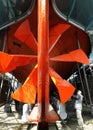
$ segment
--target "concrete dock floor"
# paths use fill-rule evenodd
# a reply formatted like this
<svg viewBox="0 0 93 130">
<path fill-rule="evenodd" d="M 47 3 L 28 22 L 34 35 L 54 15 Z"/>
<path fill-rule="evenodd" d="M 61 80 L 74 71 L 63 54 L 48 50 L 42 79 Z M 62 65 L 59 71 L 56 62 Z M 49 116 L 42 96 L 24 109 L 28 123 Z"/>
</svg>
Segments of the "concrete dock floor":
<svg viewBox="0 0 93 130">
<path fill-rule="evenodd" d="M 10 106 L 12 106 L 12 111 L 13 112 L 9 113 L 4 112 L 4 106 L 0 107 L 0 130 L 37 130 L 37 123 L 30 123 L 22 124 L 21 117 L 18 116 L 20 115 L 16 112 L 15 108 L 15 104 L 14 103 Z M 65 125 L 63 125 L 60 127 L 60 121 L 59 121 L 54 124 L 58 125 L 56 126 L 59 127 L 58 129 L 63 130 L 79 130 L 77 126 L 77 121 L 75 117 L 73 116 L 71 116 L 71 117 Z M 90 113 L 87 108 L 86 108 L 83 113 L 84 120 L 85 122 L 85 126 L 84 130 L 93 130 L 93 119 Z M 51 125 L 50 123 L 49 128 L 49 130 L 56 130 L 55 125 Z"/>
</svg>

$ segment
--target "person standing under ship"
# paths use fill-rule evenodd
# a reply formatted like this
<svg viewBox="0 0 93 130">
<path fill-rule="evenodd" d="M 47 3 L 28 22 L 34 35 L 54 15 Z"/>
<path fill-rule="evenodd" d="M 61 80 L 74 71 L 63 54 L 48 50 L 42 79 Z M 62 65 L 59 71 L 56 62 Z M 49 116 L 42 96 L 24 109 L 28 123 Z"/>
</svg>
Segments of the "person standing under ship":
<svg viewBox="0 0 93 130">
<path fill-rule="evenodd" d="M 62 104 L 59 97 L 58 93 L 55 91 L 53 92 L 52 93 L 52 94 L 50 98 L 50 102 L 54 109 L 57 113 L 62 121 L 65 121 L 67 118 L 67 114 L 65 106 L 65 104 Z"/>
<path fill-rule="evenodd" d="M 75 103 L 76 115 L 79 127 L 81 130 L 84 130 L 85 125 L 83 120 L 82 113 L 82 108 L 83 96 L 81 91 L 79 90 L 78 90 L 76 95 L 73 95 L 73 98 L 77 99 L 75 101 Z"/>
<path fill-rule="evenodd" d="M 22 123 L 27 123 L 28 121 L 28 117 L 32 109 L 32 105 L 30 104 L 24 103 L 26 104 L 23 104 L 22 117 Z"/>
</svg>

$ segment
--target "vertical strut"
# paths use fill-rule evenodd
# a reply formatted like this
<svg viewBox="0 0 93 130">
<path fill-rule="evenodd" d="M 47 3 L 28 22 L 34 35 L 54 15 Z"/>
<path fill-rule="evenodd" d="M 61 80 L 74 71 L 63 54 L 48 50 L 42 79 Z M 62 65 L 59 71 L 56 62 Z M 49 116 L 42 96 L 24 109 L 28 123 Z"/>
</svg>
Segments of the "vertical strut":
<svg viewBox="0 0 93 130">
<path fill-rule="evenodd" d="M 81 75 L 78 63 L 77 64 L 79 75 L 82 88 L 82 89 L 86 103 L 87 104 L 86 94 L 85 93 L 84 86 Z"/>
<path fill-rule="evenodd" d="M 90 93 L 89 86 L 86 74 L 84 66 L 83 68 L 84 76 L 86 85 L 89 98 L 90 104 L 91 105 L 92 105 L 91 94 Z"/>
<path fill-rule="evenodd" d="M 38 84 L 37 88 L 38 94 L 38 99 L 39 109 L 41 113 L 40 114 L 41 120 L 40 118 L 41 122 L 47 121 L 46 120 L 46 112 L 48 108 L 47 108 L 49 105 L 49 58 L 48 54 L 49 42 L 49 0 L 38 0 Z"/>
</svg>

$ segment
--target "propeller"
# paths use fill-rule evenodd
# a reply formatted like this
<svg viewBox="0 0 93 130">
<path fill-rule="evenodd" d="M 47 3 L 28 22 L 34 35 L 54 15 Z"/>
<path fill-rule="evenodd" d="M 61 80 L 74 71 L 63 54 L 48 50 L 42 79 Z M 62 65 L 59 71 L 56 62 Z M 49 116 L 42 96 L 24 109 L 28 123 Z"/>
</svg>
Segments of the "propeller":
<svg viewBox="0 0 93 130">
<path fill-rule="evenodd" d="M 26 80 L 22 87 L 21 87 L 16 91 L 12 94 L 12 98 L 14 98 L 22 102 L 33 103 L 35 103 L 36 92 L 36 88 L 37 82 L 34 81 L 38 81 L 37 80 L 36 76 L 38 72 L 36 67 L 33 70 Z M 53 69 L 54 68 L 49 68 L 49 70 L 50 76 L 58 90 L 60 97 L 61 102 L 64 103 L 69 100 L 69 99 L 72 95 L 75 89 L 73 85 L 72 85 L 68 82 L 60 77 L 60 75 L 56 73 Z M 37 52 L 37 42 L 35 38 L 30 29 L 30 26 L 28 18 L 26 21 L 24 21 L 16 31 L 15 33 L 15 37 L 19 40 L 24 44 L 25 44 L 31 48 L 36 54 Z M 62 61 L 69 62 L 81 62 L 79 63 L 89 64 L 89 61 L 85 53 L 81 49 L 77 49 L 67 54 L 65 54 L 50 58 L 49 60 L 58 62 L 59 61 L 64 62 Z M 49 40 L 50 42 L 49 51 L 50 53 L 61 36 L 66 30 L 70 28 L 70 25 L 66 24 L 64 27 L 64 24 L 59 24 L 50 30 L 50 35 Z M 10 60 L 12 56 L 13 56 L 15 60 L 11 60 L 11 63 L 13 63 L 7 66 L 13 66 L 9 69 L 4 70 L 4 72 L 6 72 L 14 69 L 18 66 L 21 66 L 27 64 L 32 64 L 37 61 L 37 56 L 27 56 L 19 55 L 21 56 L 15 55 L 10 55 L 10 56 Z M 0 63 L 0 70 L 3 72 L 3 70 Z M 10 62 L 9 58 L 6 58 L 8 63 L 9 62 Z M 5 54 L 5 57 L 9 56 L 8 54 Z M 31 94 L 33 95 L 31 99 Z M 1 56 L 3 54 L 1 53 L 0 53 Z M 6 65 L 3 64 L 3 66 L 6 66 Z M 15 67 L 14 65 L 15 63 Z M 26 98 L 23 98 L 24 97 Z"/>
</svg>

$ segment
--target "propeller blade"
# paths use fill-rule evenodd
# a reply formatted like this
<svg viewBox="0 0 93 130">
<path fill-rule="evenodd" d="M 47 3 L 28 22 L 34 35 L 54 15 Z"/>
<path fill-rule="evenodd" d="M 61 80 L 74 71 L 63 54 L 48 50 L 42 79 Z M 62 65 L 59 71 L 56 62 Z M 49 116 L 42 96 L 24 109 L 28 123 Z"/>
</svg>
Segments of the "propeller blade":
<svg viewBox="0 0 93 130">
<path fill-rule="evenodd" d="M 90 63 L 87 56 L 86 55 L 82 49 L 78 49 L 73 51 L 68 53 L 69 54 L 63 54 L 49 59 L 53 61 L 58 61 L 71 62 L 79 62 L 84 64 L 88 64 L 89 66 Z"/>
<path fill-rule="evenodd" d="M 31 50 L 35 52 L 36 55 L 37 53 L 37 42 L 33 34 L 30 29 L 30 27 L 31 29 L 30 24 L 28 19 L 24 21 L 19 27 L 16 31 L 14 35 L 18 40 L 25 44 L 29 47 L 31 48 Z"/>
<path fill-rule="evenodd" d="M 60 99 L 63 104 L 69 100 L 73 94 L 75 90 L 75 87 L 71 84 L 65 80 L 63 78 L 62 80 L 62 76 L 61 78 L 52 68 L 49 68 L 49 72 L 52 80 L 55 85 L 57 88 L 59 93 Z"/>
<path fill-rule="evenodd" d="M 12 98 L 21 102 L 34 104 L 36 99 L 36 92 L 37 78 L 37 66 L 35 66 L 35 67 L 28 77 L 24 83 L 22 87 L 19 88 L 12 94 L 11 95 Z"/>
<path fill-rule="evenodd" d="M 61 36 L 70 26 L 69 24 L 59 24 L 57 25 L 50 30 L 50 37 L 49 35 L 50 39 L 49 44 L 50 42 L 49 49 L 50 47 L 49 52 L 50 52 L 56 44 L 58 40 L 59 40 Z"/>
<path fill-rule="evenodd" d="M 29 64 L 35 63 L 37 60 L 37 56 L 29 55 L 31 56 L 27 55 L 12 55 L 2 52 L 0 52 L 0 71 L 3 73 L 5 73 L 13 70 L 17 68 L 15 67 L 22 66 Z"/>
</svg>

